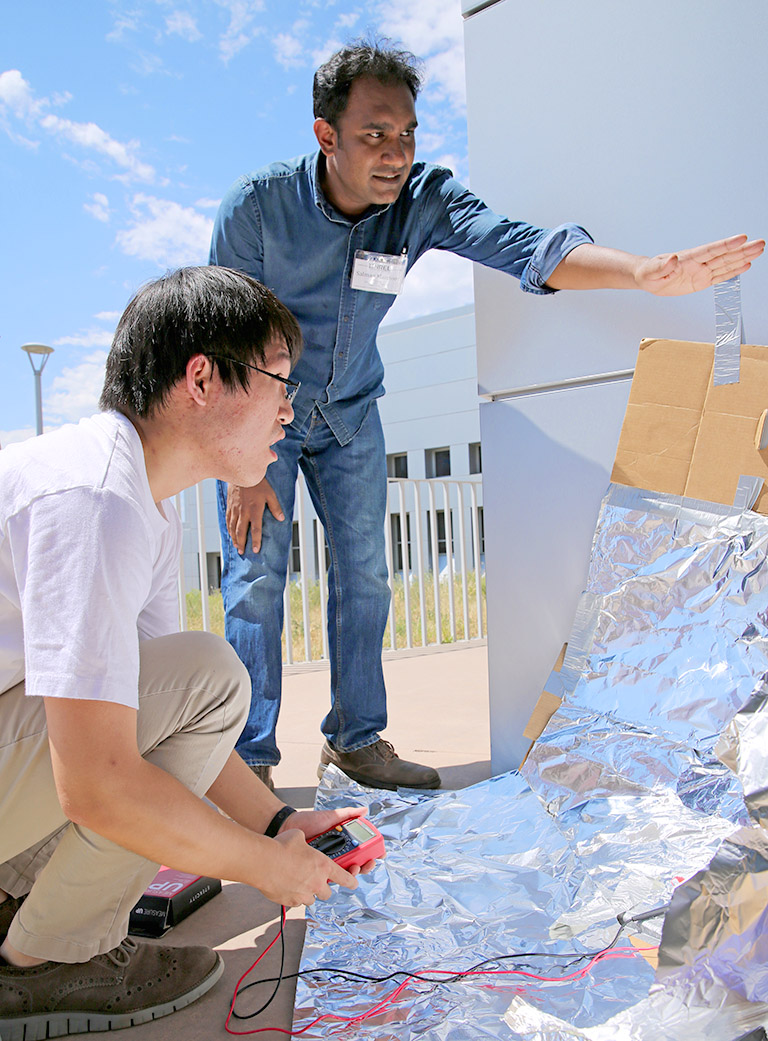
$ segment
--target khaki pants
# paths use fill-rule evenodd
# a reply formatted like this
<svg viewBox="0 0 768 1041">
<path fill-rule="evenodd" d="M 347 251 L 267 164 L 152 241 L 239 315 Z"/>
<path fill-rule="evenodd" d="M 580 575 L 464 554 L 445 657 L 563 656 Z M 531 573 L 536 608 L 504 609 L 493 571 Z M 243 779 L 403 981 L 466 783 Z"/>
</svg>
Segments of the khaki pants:
<svg viewBox="0 0 768 1041">
<path fill-rule="evenodd" d="M 0 887 L 14 897 L 29 893 L 7 934 L 11 945 L 29 956 L 64 962 L 81 962 L 116 947 L 126 936 L 129 912 L 155 874 L 159 866 L 67 820 L 59 804 L 53 778 L 42 698 L 25 696 L 23 682 L 0 695 Z M 227 642 L 208 633 L 182 633 L 142 642 L 137 733 L 140 752 L 149 761 L 173 775 L 195 794 L 203 796 L 223 768 L 245 723 L 250 700 L 250 679 Z"/>
</svg>

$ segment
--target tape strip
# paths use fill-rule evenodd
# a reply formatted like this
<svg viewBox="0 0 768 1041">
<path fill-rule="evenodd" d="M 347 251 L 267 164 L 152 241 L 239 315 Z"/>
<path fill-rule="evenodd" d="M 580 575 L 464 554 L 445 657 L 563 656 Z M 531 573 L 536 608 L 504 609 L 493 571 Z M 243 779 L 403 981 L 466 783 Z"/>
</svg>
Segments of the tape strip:
<svg viewBox="0 0 768 1041">
<path fill-rule="evenodd" d="M 742 513 L 752 509 L 762 489 L 764 482 L 763 478 L 752 476 L 742 475 L 739 480 L 734 498 L 733 506 L 737 512 Z"/>
<path fill-rule="evenodd" d="M 740 288 L 740 276 L 714 285 L 716 332 L 713 386 L 738 383 L 740 374 L 740 348 L 743 341 L 743 329 Z"/>
</svg>

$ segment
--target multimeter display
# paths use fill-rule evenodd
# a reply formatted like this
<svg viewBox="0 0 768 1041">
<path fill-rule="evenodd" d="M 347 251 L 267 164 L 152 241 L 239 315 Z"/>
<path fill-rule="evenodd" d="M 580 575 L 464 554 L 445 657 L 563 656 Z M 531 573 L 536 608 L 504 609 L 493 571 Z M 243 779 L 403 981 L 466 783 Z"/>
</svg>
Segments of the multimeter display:
<svg viewBox="0 0 768 1041">
<path fill-rule="evenodd" d="M 309 844 L 334 860 L 342 867 L 346 869 L 354 865 L 361 866 L 367 862 L 383 855 L 385 847 L 381 833 L 365 818 L 353 818 L 309 840 Z"/>
</svg>

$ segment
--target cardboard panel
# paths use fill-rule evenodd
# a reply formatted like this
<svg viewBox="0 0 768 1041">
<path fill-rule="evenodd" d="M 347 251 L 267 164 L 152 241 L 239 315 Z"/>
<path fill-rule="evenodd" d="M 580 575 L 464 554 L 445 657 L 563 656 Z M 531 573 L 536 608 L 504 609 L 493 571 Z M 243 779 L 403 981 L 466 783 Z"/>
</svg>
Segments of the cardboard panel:
<svg viewBox="0 0 768 1041">
<path fill-rule="evenodd" d="M 630 394 L 630 404 L 637 403 L 654 402 L 661 405 L 701 411 L 711 383 L 714 360 L 714 348 L 712 344 L 697 342 L 644 338 L 640 343 L 637 361 Z"/>
<path fill-rule="evenodd" d="M 714 360 L 714 345 L 703 343 L 649 339 L 641 342 L 634 379 L 611 478 L 617 483 L 732 505 L 741 475 L 761 477 L 767 482 L 754 507 L 758 512 L 768 513 L 768 449 L 760 449 L 755 442 L 768 404 L 768 348 L 754 345 L 742 346 L 739 383 L 714 387 L 711 382 Z"/>
<path fill-rule="evenodd" d="M 617 451 L 611 476 L 612 482 L 680 495 L 685 487 L 698 435 L 701 416 L 700 409 L 687 409 L 651 401 L 634 401 L 630 398 L 620 441 Z"/>
</svg>

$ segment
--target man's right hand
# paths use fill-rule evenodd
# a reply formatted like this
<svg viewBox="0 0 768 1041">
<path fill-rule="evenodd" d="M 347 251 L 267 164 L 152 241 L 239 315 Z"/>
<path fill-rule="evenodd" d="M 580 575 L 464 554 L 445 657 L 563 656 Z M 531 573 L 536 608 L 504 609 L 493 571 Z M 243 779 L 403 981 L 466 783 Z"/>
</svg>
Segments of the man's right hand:
<svg viewBox="0 0 768 1041">
<path fill-rule="evenodd" d="M 277 521 L 284 521 L 284 515 L 277 496 L 265 477 L 260 483 L 252 487 L 245 488 L 229 484 L 226 513 L 226 525 L 235 547 L 241 555 L 245 552 L 248 531 L 250 526 L 254 554 L 260 551 L 264 510 L 268 508 Z"/>
<path fill-rule="evenodd" d="M 258 888 L 269 899 L 286 906 L 310 905 L 316 898 L 327 899 L 332 895 L 329 883 L 335 883 L 354 890 L 358 884 L 356 877 L 339 866 L 330 858 L 307 844 L 304 834 L 297 829 L 289 829 L 278 834 L 273 841 L 283 847 L 283 855 L 278 855 L 265 871 L 266 878 L 259 882 Z"/>
</svg>

